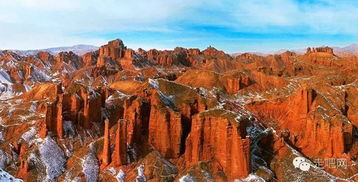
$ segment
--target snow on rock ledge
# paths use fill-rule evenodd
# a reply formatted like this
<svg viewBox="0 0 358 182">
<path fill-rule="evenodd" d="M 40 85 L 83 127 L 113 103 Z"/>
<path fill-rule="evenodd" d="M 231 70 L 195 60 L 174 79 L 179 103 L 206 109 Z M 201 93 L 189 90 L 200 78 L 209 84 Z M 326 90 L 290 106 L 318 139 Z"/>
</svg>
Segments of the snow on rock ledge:
<svg viewBox="0 0 358 182">
<path fill-rule="evenodd" d="M 20 179 L 18 179 L 14 177 L 5 171 L 1 169 L 0 170 L 0 181 L 3 182 L 22 182 L 22 180 Z"/>
<path fill-rule="evenodd" d="M 136 182 L 146 182 L 146 177 L 144 173 L 145 168 L 144 170 L 144 164 L 142 164 L 137 168 L 138 176 L 136 178 Z"/>
<path fill-rule="evenodd" d="M 116 176 L 117 181 L 120 182 L 125 182 L 126 181 L 125 178 L 125 174 L 121 169 Z"/>
<path fill-rule="evenodd" d="M 65 170 L 64 164 L 65 166 L 66 160 L 63 152 L 61 149 L 51 137 L 46 137 L 44 141 L 40 146 L 39 149 L 41 161 L 42 161 L 46 169 L 46 177 L 45 181 L 55 181 L 57 177 L 61 175 Z"/>
<path fill-rule="evenodd" d="M 253 174 L 249 174 L 245 179 L 237 179 L 233 182 L 264 182 L 266 181 L 262 178 L 258 176 Z"/>
<path fill-rule="evenodd" d="M 179 180 L 179 182 L 196 182 L 196 179 L 190 175 L 188 174 L 184 176 L 182 176 Z"/>
<path fill-rule="evenodd" d="M 89 154 L 84 157 L 82 165 L 82 171 L 84 174 L 87 182 L 97 181 L 97 179 L 99 171 L 98 161 L 95 155 L 91 152 Z"/>
</svg>

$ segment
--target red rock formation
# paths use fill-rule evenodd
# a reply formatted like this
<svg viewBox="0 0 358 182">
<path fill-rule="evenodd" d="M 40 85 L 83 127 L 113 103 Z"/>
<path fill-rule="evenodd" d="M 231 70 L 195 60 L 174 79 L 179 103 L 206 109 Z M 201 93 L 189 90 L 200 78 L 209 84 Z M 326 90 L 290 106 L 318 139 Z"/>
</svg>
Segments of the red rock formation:
<svg viewBox="0 0 358 182">
<path fill-rule="evenodd" d="M 99 50 L 99 54 L 97 62 L 97 67 L 106 66 L 119 66 L 119 59 L 123 57 L 125 52 L 126 48 L 123 43 L 122 40 L 118 39 L 111 41 L 109 41 L 107 45 L 105 45 L 101 46 Z"/>
<path fill-rule="evenodd" d="M 100 47 L 99 52 L 100 56 L 104 56 L 109 57 L 115 60 L 115 59 L 123 57 L 124 51 L 125 48 L 123 43 L 122 40 L 118 39 L 111 41 L 108 42 L 108 44 Z"/>
<path fill-rule="evenodd" d="M 102 161 L 102 166 L 108 166 L 106 165 L 110 164 L 111 160 L 110 149 L 110 141 L 109 124 L 109 120 L 107 119 L 105 120 L 104 133 L 104 142 L 103 146 Z"/>
<path fill-rule="evenodd" d="M 30 79 L 31 75 L 31 74 L 33 70 L 31 65 L 26 65 L 25 68 L 25 79 Z"/>
<path fill-rule="evenodd" d="M 114 165 L 117 166 L 119 166 L 127 164 L 127 121 L 123 120 L 119 120 L 118 123 L 118 127 L 116 132 L 115 141 L 115 147 L 114 152 L 112 157 Z"/>
<path fill-rule="evenodd" d="M 101 94 L 102 98 L 102 104 L 100 105 L 104 106 L 105 104 L 106 99 L 109 97 L 112 91 L 111 89 L 105 86 L 104 86 L 100 88 L 99 93 Z"/>
<path fill-rule="evenodd" d="M 159 51 L 155 49 L 152 49 L 147 52 L 145 57 L 149 60 L 156 64 L 163 66 L 182 65 L 187 66 L 191 65 L 190 61 L 188 60 L 187 51 L 186 49 L 178 47 L 171 51 L 164 50 L 166 51 Z"/>
<path fill-rule="evenodd" d="M 183 132 L 182 119 L 181 114 L 174 111 L 165 107 L 161 102 L 158 93 L 154 93 L 151 98 L 151 105 L 149 125 L 149 143 L 161 153 L 161 155 L 167 158 L 175 158 L 180 156 L 180 152 L 184 150 L 184 145 L 182 139 Z"/>
<path fill-rule="evenodd" d="M 37 54 L 37 55 L 41 60 L 46 61 L 48 61 L 51 57 L 52 59 L 52 54 L 51 56 L 48 52 L 44 52 L 42 51 Z"/>
<path fill-rule="evenodd" d="M 306 126 L 305 134 L 303 140 L 302 138 L 302 143 L 298 143 L 298 146 L 302 148 L 304 153 L 310 156 L 319 154 L 323 158 L 330 158 L 335 157 L 339 158 L 344 157 L 345 149 L 345 144 L 344 142 L 342 121 L 338 118 L 334 118 L 329 121 L 321 119 L 321 116 L 317 115 L 312 117 L 308 119 Z"/>
<path fill-rule="evenodd" d="M 121 59 L 120 60 L 121 67 L 124 69 L 133 69 L 133 58 L 134 60 L 133 56 L 135 52 L 131 49 L 126 49 L 124 53 L 124 57 Z"/>
<path fill-rule="evenodd" d="M 297 56 L 296 53 L 288 51 L 284 51 L 286 52 L 280 54 L 280 58 L 285 62 L 283 63 L 292 63 L 294 58 Z"/>
<path fill-rule="evenodd" d="M 231 179 L 246 177 L 251 171 L 250 164 L 250 139 L 241 136 L 246 134 L 241 132 L 240 127 L 244 127 L 241 122 L 237 123 L 230 114 L 226 115 L 224 110 L 214 110 L 212 111 L 204 112 L 200 113 L 194 117 L 192 122 L 191 131 L 186 142 L 185 160 L 187 165 L 187 167 L 200 161 L 217 160 L 223 168 L 226 175 Z"/>
<path fill-rule="evenodd" d="M 193 56 L 201 54 L 200 53 L 200 49 L 188 49 L 187 51 L 188 55 Z"/>
<path fill-rule="evenodd" d="M 47 135 L 47 131 L 48 131 L 46 123 L 46 119 L 45 121 L 41 121 L 40 129 L 39 133 L 39 137 L 44 139 Z"/>
<path fill-rule="evenodd" d="M 306 86 L 301 86 L 297 91 L 284 101 L 279 101 L 275 103 L 267 103 L 262 105 L 258 104 L 253 108 L 251 110 L 255 112 L 260 111 L 258 115 L 267 119 L 272 120 L 278 123 L 281 130 L 290 130 L 290 135 L 289 140 L 295 145 L 300 148 L 305 155 L 312 156 L 319 156 L 320 158 L 341 157 L 345 157 L 345 150 L 347 145 L 351 144 L 351 138 L 349 137 L 344 138 L 343 133 L 345 133 L 349 136 L 351 136 L 352 130 L 351 124 L 347 123 L 346 119 L 338 115 L 328 114 L 328 109 L 331 113 L 335 113 L 334 109 L 330 108 L 326 100 L 321 97 L 323 96 L 318 96 L 315 90 Z M 322 105 L 326 107 L 324 109 Z"/>
<path fill-rule="evenodd" d="M 35 99 L 33 100 L 47 99 L 50 101 L 56 100 L 57 99 L 57 95 L 62 93 L 62 84 L 54 83 L 44 83 L 46 84 L 42 84 L 35 87 L 21 96 L 23 99 L 28 100 Z"/>
<path fill-rule="evenodd" d="M 78 122 L 77 120 L 79 111 L 82 109 L 83 105 L 83 100 L 76 94 L 78 93 L 73 94 L 66 93 L 63 97 L 63 110 L 68 112 L 67 113 L 66 119 L 72 121 L 77 124 Z"/>
<path fill-rule="evenodd" d="M 129 59 L 133 59 L 133 56 L 135 52 L 131 49 L 126 49 L 124 55 L 125 58 Z"/>
<path fill-rule="evenodd" d="M 250 78 L 254 81 L 253 82 L 257 83 L 258 86 L 264 89 L 276 88 L 280 88 L 285 86 L 288 82 L 284 79 L 281 77 L 270 75 L 260 72 L 256 71 L 252 71 L 250 74 Z"/>
<path fill-rule="evenodd" d="M 333 66 L 337 66 L 338 62 L 337 64 L 336 58 L 337 58 L 334 53 L 332 48 L 326 47 L 321 47 L 319 48 L 308 48 L 306 53 L 303 58 L 304 58 L 303 60 L 310 63 L 310 64 L 323 65 L 331 67 Z"/>
<path fill-rule="evenodd" d="M 201 52 L 206 56 L 216 56 L 214 57 L 219 56 L 225 56 L 226 54 L 222 51 L 220 51 L 216 49 L 213 47 L 209 46 L 208 48 Z"/>
<path fill-rule="evenodd" d="M 47 103 L 45 110 L 46 115 L 45 120 L 48 131 L 51 131 L 58 135 L 59 138 L 62 138 L 64 134 L 63 131 L 63 120 L 65 119 L 70 120 L 82 127 L 87 129 L 91 127 L 92 122 L 102 122 L 102 113 L 101 109 L 104 104 L 104 100 L 102 99 L 102 95 L 96 91 L 88 92 L 82 88 L 72 93 L 67 92 L 64 94 L 58 94 L 55 101 Z"/>
<path fill-rule="evenodd" d="M 27 159 L 24 159 L 20 161 L 20 164 L 19 169 L 17 175 L 22 178 L 25 179 L 27 179 L 29 170 L 29 165 Z"/>
<path fill-rule="evenodd" d="M 83 62 L 81 58 L 82 57 L 80 57 L 72 52 L 72 51 L 69 52 L 61 52 L 54 58 L 56 62 L 62 64 L 60 63 L 64 63 L 62 62 L 69 64 L 76 69 L 78 69 L 82 67 L 83 66 Z"/>
<path fill-rule="evenodd" d="M 242 54 L 241 54 L 235 57 L 235 60 L 238 62 L 246 64 L 253 63 L 257 63 L 262 62 L 264 61 L 264 57 L 254 54 L 250 53 L 244 53 Z"/>
<path fill-rule="evenodd" d="M 27 143 L 26 142 L 22 142 L 24 143 L 21 143 L 20 147 L 19 156 L 20 160 L 20 164 L 19 168 L 17 172 L 17 175 L 23 178 L 24 179 L 26 179 L 28 175 L 29 170 L 29 166 L 26 155 L 27 151 L 29 148 Z"/>
<path fill-rule="evenodd" d="M 85 54 L 82 57 L 83 63 L 84 61 L 85 66 L 89 66 L 96 65 L 97 61 L 98 52 L 97 54 L 93 52 L 90 52 Z"/>
<path fill-rule="evenodd" d="M 311 47 L 307 48 L 307 50 L 306 54 L 321 52 L 326 53 L 333 54 L 333 48 L 332 48 L 325 46 L 327 47 L 322 47 L 312 48 L 313 49 L 309 48 Z"/>
<path fill-rule="evenodd" d="M 63 109 L 62 110 L 63 106 L 62 103 L 63 99 L 63 95 L 61 95 L 63 94 L 59 95 L 56 107 L 57 112 L 56 117 L 57 115 L 56 120 L 56 131 L 59 138 L 63 138 L 64 133 L 63 132 L 63 119 L 62 115 Z"/>
<path fill-rule="evenodd" d="M 316 91 L 311 88 L 306 87 L 308 86 L 301 86 L 296 92 L 296 94 L 293 99 L 291 103 L 291 109 L 293 113 L 297 115 L 297 118 L 303 118 L 307 117 L 307 115 L 312 109 L 313 102 L 316 96 Z"/>
<path fill-rule="evenodd" d="M 110 58 L 102 56 L 99 56 L 97 61 L 96 66 L 99 67 L 106 66 L 108 62 L 111 62 L 109 61 L 110 59 Z"/>
<path fill-rule="evenodd" d="M 126 100 L 124 104 L 124 114 L 123 119 L 127 121 L 127 128 L 128 136 L 127 140 L 129 145 L 132 145 L 136 143 L 138 144 L 142 142 L 142 138 L 144 134 L 145 136 L 145 129 L 146 129 L 148 125 L 145 120 L 144 117 L 145 117 L 144 113 L 146 112 L 144 106 L 143 100 L 139 97 L 137 97 L 133 96 Z"/>
<path fill-rule="evenodd" d="M 233 58 L 229 55 L 212 47 L 203 51 L 178 47 L 173 50 L 153 50 L 145 51 L 140 49 L 136 52 L 125 47 L 121 40 L 114 40 L 101 47 L 99 51 L 88 53 L 80 57 L 70 52 L 62 53 L 54 57 L 44 51 L 34 56 L 20 56 L 10 51 L 0 51 L 0 76 L 3 83 L 0 83 L 0 156 L 5 157 L 3 168 L 13 175 L 32 182 L 45 174 L 46 170 L 32 166 L 46 154 L 38 158 L 32 158 L 45 143 L 37 139 L 37 132 L 41 138 L 50 137 L 66 154 L 63 174 L 52 181 L 62 181 L 82 176 L 83 181 L 88 175 L 77 160 L 84 157 L 90 153 L 96 155 L 101 162 L 97 181 L 112 181 L 117 179 L 106 169 L 114 167 L 116 171 L 122 170 L 126 176 L 126 181 L 136 180 L 138 166 L 146 165 L 143 169 L 148 181 L 177 181 L 187 174 L 200 181 L 230 181 L 247 176 L 251 172 L 268 181 L 291 181 L 301 177 L 306 181 L 329 181 L 332 176 L 353 180 L 357 170 L 353 163 L 357 162 L 358 146 L 356 133 L 358 122 L 357 80 L 358 76 L 358 57 L 353 55 L 348 58 L 335 56 L 331 48 L 318 48 L 309 50 L 303 55 L 287 52 L 277 55 L 262 56 L 246 53 Z M 293 148 L 312 160 L 330 158 L 347 160 L 347 169 L 341 168 L 335 169 L 323 168 L 331 175 L 325 176 L 318 168 L 302 173 L 292 165 L 292 158 L 296 155 Z M 251 169 L 251 159 L 255 168 Z M 247 137 L 247 130 L 252 138 Z M 242 112 L 241 118 L 236 116 Z M 268 166 L 261 166 L 266 162 Z"/>
<path fill-rule="evenodd" d="M 238 93 L 239 90 L 249 85 L 250 84 L 250 80 L 248 76 L 246 75 L 241 75 L 238 77 L 227 77 L 226 80 L 225 87 L 226 91 L 230 94 L 233 94 Z"/>
<path fill-rule="evenodd" d="M 88 128 L 91 126 L 91 122 L 101 122 L 102 118 L 101 117 L 102 97 L 101 95 L 96 92 L 92 92 L 94 93 L 90 93 L 84 97 L 83 117 L 83 123 L 82 123 L 84 128 Z"/>
<path fill-rule="evenodd" d="M 63 96 L 61 93 L 57 98 L 55 102 L 49 103 L 46 104 L 45 114 L 45 120 L 46 126 L 48 131 L 54 132 L 60 138 L 64 137 L 63 136 L 63 127 L 62 108 L 62 104 Z"/>
</svg>

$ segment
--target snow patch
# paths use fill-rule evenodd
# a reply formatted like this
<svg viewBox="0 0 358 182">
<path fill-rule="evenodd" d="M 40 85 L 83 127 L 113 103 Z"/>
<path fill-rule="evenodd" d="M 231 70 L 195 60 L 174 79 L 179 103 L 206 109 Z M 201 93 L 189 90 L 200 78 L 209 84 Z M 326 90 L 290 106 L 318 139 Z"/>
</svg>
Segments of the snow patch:
<svg viewBox="0 0 358 182">
<path fill-rule="evenodd" d="M 0 130 L 0 143 L 5 142 L 5 139 L 2 132 Z"/>
<path fill-rule="evenodd" d="M 170 107 L 174 107 L 174 96 L 170 95 L 166 95 L 159 90 L 159 82 L 157 80 L 153 79 L 148 79 L 148 84 L 149 82 L 150 87 L 152 87 L 152 88 L 157 90 L 161 100 L 165 105 Z"/>
<path fill-rule="evenodd" d="M 37 111 L 37 107 L 38 103 L 37 102 L 33 102 L 30 107 L 29 110 L 30 112 L 35 113 Z"/>
<path fill-rule="evenodd" d="M 163 93 L 162 92 L 158 90 L 158 93 L 162 102 L 166 105 L 169 106 L 174 107 L 174 96 L 170 95 L 168 95 L 168 96 Z"/>
<path fill-rule="evenodd" d="M 21 136 L 22 140 L 23 138 L 28 144 L 29 142 L 31 139 L 31 138 L 35 136 L 37 132 L 36 132 L 35 128 L 31 127 L 31 129 L 22 134 L 24 135 Z"/>
<path fill-rule="evenodd" d="M 11 85 L 12 84 L 12 80 L 8 72 L 9 71 L 3 70 L 5 69 L 0 69 L 0 83 L 3 83 Z"/>
<path fill-rule="evenodd" d="M 209 182 L 215 182 L 215 181 L 211 174 L 208 172 L 204 170 L 201 170 L 202 174 L 203 174 L 206 181 Z"/>
<path fill-rule="evenodd" d="M 243 118 L 243 115 L 239 113 L 238 112 L 236 118 L 235 116 L 235 120 L 238 124 Z"/>
<path fill-rule="evenodd" d="M 74 136 L 75 134 L 75 127 L 72 122 L 73 121 L 69 121 L 65 120 L 63 123 L 63 129 L 66 136 Z"/>
<path fill-rule="evenodd" d="M 196 182 L 196 179 L 189 174 L 188 174 L 184 176 L 179 179 L 179 182 Z"/>
<path fill-rule="evenodd" d="M 137 168 L 138 176 L 136 178 L 136 182 L 146 182 L 146 177 L 144 173 L 144 164 L 142 164 Z"/>
<path fill-rule="evenodd" d="M 6 100 L 11 98 L 15 96 L 17 94 L 15 93 L 14 92 L 11 85 L 4 84 L 0 82 L 0 100 Z"/>
<path fill-rule="evenodd" d="M 148 79 L 148 82 L 151 87 L 155 89 L 159 89 L 159 82 L 157 80 L 153 79 Z"/>
<path fill-rule="evenodd" d="M 31 80 L 36 81 L 41 81 L 39 82 L 46 81 L 50 81 L 51 79 L 51 77 L 43 71 L 38 68 L 37 67 L 32 65 L 33 71 L 31 73 Z"/>
<path fill-rule="evenodd" d="M 233 182 L 264 182 L 266 181 L 262 178 L 258 176 L 253 174 L 249 174 L 249 176 L 243 179 L 237 179 Z"/>
<path fill-rule="evenodd" d="M 120 182 L 125 182 L 125 174 L 121 169 L 116 176 L 117 181 Z"/>
<path fill-rule="evenodd" d="M 22 182 L 22 180 L 20 179 L 18 179 L 14 177 L 5 171 L 1 169 L 0 170 L 0 181 L 3 182 Z"/>
<path fill-rule="evenodd" d="M 65 170 L 65 166 L 66 160 L 63 152 L 61 149 L 51 137 L 46 137 L 44 141 L 39 147 L 40 156 L 41 160 L 45 166 L 46 170 L 46 180 L 44 181 L 55 181 L 57 177 L 61 175 Z"/>
<path fill-rule="evenodd" d="M 11 158 L 10 154 L 9 154 L 2 150 L 0 150 L 0 169 L 4 169 L 6 166 L 6 165 L 10 163 L 11 159 Z"/>
<path fill-rule="evenodd" d="M 82 164 L 82 171 L 84 174 L 87 182 L 97 181 L 97 178 L 99 171 L 98 161 L 95 155 L 91 152 L 89 154 L 84 157 Z"/>
</svg>

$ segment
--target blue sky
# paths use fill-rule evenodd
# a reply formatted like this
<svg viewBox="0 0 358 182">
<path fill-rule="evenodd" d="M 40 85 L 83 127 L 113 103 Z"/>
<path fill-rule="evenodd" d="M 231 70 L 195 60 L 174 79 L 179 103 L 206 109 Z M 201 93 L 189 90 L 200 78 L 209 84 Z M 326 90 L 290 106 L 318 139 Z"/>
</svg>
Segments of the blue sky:
<svg viewBox="0 0 358 182">
<path fill-rule="evenodd" d="M 210 45 L 231 53 L 236 52 L 258 51 L 262 52 L 283 49 L 292 49 L 323 45 L 336 46 L 343 46 L 358 42 L 358 1 L 352 0 L 219 0 L 135 0 L 128 1 L 119 0 L 0 0 L 0 49 L 29 49 L 84 44 L 101 45 L 112 39 L 121 38 L 128 47 L 150 49 L 148 48 L 171 49 L 177 46 L 188 47 L 197 47 L 203 49 Z"/>
</svg>

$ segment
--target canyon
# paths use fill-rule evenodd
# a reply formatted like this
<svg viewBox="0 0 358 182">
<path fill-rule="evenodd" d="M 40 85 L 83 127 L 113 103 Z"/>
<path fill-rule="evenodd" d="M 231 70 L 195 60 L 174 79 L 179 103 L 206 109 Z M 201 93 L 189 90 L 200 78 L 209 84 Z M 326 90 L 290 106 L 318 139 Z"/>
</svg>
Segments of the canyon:
<svg viewBox="0 0 358 182">
<path fill-rule="evenodd" d="M 336 55 L 333 48 L 327 47 L 307 48 L 306 53 L 302 54 L 287 51 L 282 53 L 264 56 L 246 53 L 233 56 L 210 46 L 204 50 L 178 47 L 172 50 L 134 50 L 126 47 L 122 40 L 116 38 L 94 51 L 79 55 L 70 51 L 56 54 L 40 51 L 32 55 L 21 55 L 11 51 L 0 51 L 0 181 L 4 178 L 21 181 L 154 181 L 234 181 L 238 182 L 261 181 L 347 181 L 351 182 L 358 181 L 358 55 L 351 54 L 344 56 Z M 309 171 L 302 171 L 291 163 L 297 157 L 304 157 L 311 167 Z M 317 166 L 317 160 L 322 162 Z"/>
</svg>

